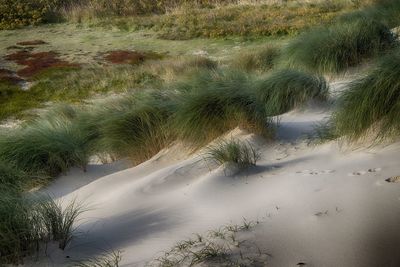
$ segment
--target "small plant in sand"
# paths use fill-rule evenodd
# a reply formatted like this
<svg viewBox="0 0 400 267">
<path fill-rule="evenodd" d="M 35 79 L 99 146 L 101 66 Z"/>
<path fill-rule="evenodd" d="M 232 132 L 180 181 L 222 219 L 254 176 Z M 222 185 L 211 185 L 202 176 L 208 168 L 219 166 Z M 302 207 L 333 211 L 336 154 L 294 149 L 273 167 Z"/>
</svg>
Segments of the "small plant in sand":
<svg viewBox="0 0 400 267">
<path fill-rule="evenodd" d="M 380 138 L 397 138 L 400 134 L 400 79 L 400 50 L 397 49 L 385 56 L 369 74 L 351 83 L 348 90 L 344 91 L 339 100 L 339 108 L 333 117 L 337 134 L 344 136 L 354 141 L 367 136 Z"/>
<path fill-rule="evenodd" d="M 248 142 L 244 142 L 239 140 L 232 139 L 227 141 L 221 141 L 216 144 L 209 147 L 205 155 L 206 159 L 212 160 L 221 165 L 226 163 L 235 165 L 241 170 L 256 165 L 257 160 L 259 160 L 260 156 L 259 152 Z"/>
<path fill-rule="evenodd" d="M 18 264 L 23 263 L 23 258 L 30 255 L 39 250 L 41 244 L 51 241 L 55 241 L 59 242 L 59 248 L 64 249 L 72 237 L 74 230 L 73 225 L 76 221 L 78 215 L 82 213 L 83 209 L 73 201 L 64 208 L 56 201 L 48 197 L 44 198 L 25 193 L 21 185 L 14 184 L 7 182 L 7 175 L 13 175 L 17 178 L 18 173 L 14 171 L 10 171 L 9 167 L 0 166 L 0 180 L 5 181 L 5 183 L 0 184 L 0 265 L 5 264 Z"/>
<path fill-rule="evenodd" d="M 265 266 L 268 258 L 269 254 L 264 252 L 254 243 L 243 238 L 242 234 L 248 231 L 251 231 L 255 224 L 246 221 L 244 226 L 238 225 L 229 225 L 216 230 L 212 230 L 206 235 L 200 239 L 198 238 L 190 239 L 178 242 L 175 246 L 153 261 L 149 262 L 147 266 L 172 267 L 195 266 Z"/>
<path fill-rule="evenodd" d="M 121 253 L 121 251 L 112 251 L 110 252 L 106 252 L 102 254 L 101 255 L 91 259 L 83 260 L 74 264 L 75 267 L 119 267 L 120 262 L 122 258 Z"/>
<path fill-rule="evenodd" d="M 74 224 L 79 215 L 80 215 L 84 212 L 83 205 L 77 204 L 74 200 L 69 203 L 64 208 L 62 202 L 54 200 L 49 197 L 44 200 L 40 200 L 36 208 L 37 214 L 38 217 L 45 234 L 46 234 L 48 240 L 57 241 L 59 244 L 59 248 L 64 250 L 71 240 L 75 231 Z"/>
</svg>

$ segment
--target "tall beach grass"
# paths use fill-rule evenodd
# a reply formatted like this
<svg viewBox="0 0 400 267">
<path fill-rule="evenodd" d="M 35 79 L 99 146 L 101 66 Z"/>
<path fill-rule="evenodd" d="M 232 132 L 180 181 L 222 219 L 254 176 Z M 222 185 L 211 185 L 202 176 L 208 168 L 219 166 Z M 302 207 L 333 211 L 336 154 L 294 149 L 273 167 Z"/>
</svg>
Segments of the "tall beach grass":
<svg viewBox="0 0 400 267">
<path fill-rule="evenodd" d="M 185 81 L 175 85 L 175 89 L 180 92 L 176 113 L 174 115 L 174 128 L 179 138 L 197 146 L 203 145 L 224 133 L 238 126 L 244 128 L 261 133 L 268 134 L 267 125 L 269 120 L 265 115 L 263 107 L 257 99 L 253 89 L 253 80 L 243 73 L 235 71 L 204 71 L 192 76 Z"/>
<path fill-rule="evenodd" d="M 259 80 L 256 91 L 258 99 L 264 104 L 266 115 L 271 116 L 279 115 L 301 106 L 313 99 L 325 100 L 328 95 L 328 85 L 325 80 L 324 77 L 303 72 L 291 69 L 281 69 L 273 72 L 264 79 Z"/>
<path fill-rule="evenodd" d="M 32 173 L 42 174 L 46 176 L 55 176 L 60 173 L 64 172 L 73 166 L 78 166 L 85 170 L 89 155 L 89 137 L 67 118 L 62 114 L 58 113 L 52 116 L 36 119 L 27 123 L 23 127 L 14 129 L 10 131 L 5 131 L 0 134 L 0 159 L 3 161 L 8 161 L 25 172 Z"/>
<path fill-rule="evenodd" d="M 350 86 L 348 90 L 344 91 L 339 100 L 339 109 L 334 115 L 334 120 L 337 134 L 345 136 L 353 141 L 367 136 L 371 134 L 379 139 L 390 137 L 398 137 L 400 134 L 400 70 L 400 49 L 393 51 L 380 60 L 380 63 L 367 75 L 353 82 Z"/>
<path fill-rule="evenodd" d="M 337 73 L 359 64 L 365 60 L 378 55 L 385 50 L 394 46 L 396 42 L 395 37 L 391 32 L 389 27 L 379 21 L 366 17 L 360 17 L 343 21 L 339 21 L 331 25 L 318 27 L 299 35 L 283 50 L 282 64 L 286 66 L 322 73 Z"/>
</svg>

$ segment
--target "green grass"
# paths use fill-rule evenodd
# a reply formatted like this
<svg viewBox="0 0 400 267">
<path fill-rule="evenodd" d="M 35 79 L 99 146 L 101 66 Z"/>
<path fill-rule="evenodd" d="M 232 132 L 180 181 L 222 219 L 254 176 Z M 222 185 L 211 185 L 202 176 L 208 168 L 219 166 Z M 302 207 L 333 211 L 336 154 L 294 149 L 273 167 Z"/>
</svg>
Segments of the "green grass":
<svg viewBox="0 0 400 267">
<path fill-rule="evenodd" d="M 75 230 L 74 225 L 77 219 L 84 211 L 83 206 L 73 201 L 64 207 L 60 201 L 53 200 L 49 197 L 48 199 L 44 200 L 40 200 L 36 208 L 39 219 L 41 222 L 41 226 L 48 237 L 46 237 L 48 240 L 57 241 L 60 249 L 64 250 L 69 243 L 72 239 Z"/>
<path fill-rule="evenodd" d="M 84 169 L 88 160 L 90 139 L 88 135 L 80 130 L 66 117 L 57 113 L 42 119 L 37 119 L 28 123 L 24 127 L 2 132 L 0 135 L 0 159 L 4 161 L 8 161 L 23 171 L 34 174 L 41 174 L 45 176 L 55 176 L 62 172 L 65 172 L 70 166 L 78 166 Z"/>
<path fill-rule="evenodd" d="M 245 52 L 241 54 L 233 59 L 230 65 L 232 67 L 243 71 L 252 72 L 256 71 L 263 72 L 271 70 L 275 65 L 278 58 L 280 54 L 280 49 L 275 46 L 268 45 L 260 48 L 253 51 Z"/>
<path fill-rule="evenodd" d="M 313 99 L 326 100 L 328 93 L 328 86 L 325 80 L 322 76 L 318 76 L 295 70 L 287 69 L 275 71 L 263 79 L 259 80 L 257 87 L 257 97 L 265 106 L 266 113 L 270 116 L 279 115 L 295 108 L 303 106 L 308 101 Z"/>
<path fill-rule="evenodd" d="M 172 138 L 168 123 L 168 121 L 175 109 L 174 95 L 167 92 L 157 91 L 147 91 L 129 96 L 124 99 L 118 99 L 105 103 L 104 108 L 95 108 L 94 112 L 88 114 L 80 119 L 83 128 L 95 130 L 97 137 L 96 148 L 99 153 L 110 154 L 113 158 L 129 157 L 135 164 L 145 161 L 165 147 L 170 143 Z"/>
<path fill-rule="evenodd" d="M 120 251 L 110 251 L 112 252 L 107 252 L 97 257 L 85 260 L 75 263 L 74 267 L 118 267 L 122 258 L 121 253 Z"/>
<path fill-rule="evenodd" d="M 347 21 L 337 22 L 331 25 L 318 27 L 302 34 L 292 41 L 289 44 L 283 51 L 282 64 L 286 66 L 322 73 L 335 73 L 343 71 L 350 67 L 355 66 L 370 58 L 378 55 L 385 50 L 395 45 L 395 38 L 388 27 L 379 21 L 368 18 L 357 18 Z"/>
<path fill-rule="evenodd" d="M 108 67 L 104 67 L 99 67 L 79 69 L 72 68 L 57 68 L 46 70 L 33 78 L 34 85 L 28 91 L 24 91 L 16 86 L 2 86 L 0 83 L 0 89 L 9 91 L 8 95 L 0 96 L 0 103 L 2 103 L 2 107 L 0 111 L 0 120 L 13 116 L 15 117 L 28 116 L 23 112 L 29 109 L 45 107 L 46 103 L 53 102 L 71 102 L 69 103 L 79 102 L 85 99 L 112 92 L 119 93 L 134 88 L 138 88 L 160 82 L 154 75 L 139 68 L 124 66 L 112 66 Z"/>
<path fill-rule="evenodd" d="M 0 167 L 0 265 L 7 264 L 23 264 L 23 258 L 32 254 L 39 250 L 40 245 L 49 241 L 58 241 L 61 248 L 65 246 L 71 238 L 73 233 L 73 224 L 78 216 L 83 210 L 72 202 L 63 208 L 55 201 L 50 198 L 44 198 L 35 196 L 31 193 L 27 193 L 26 190 L 29 183 L 29 175 L 19 170 L 14 166 L 1 162 Z"/>
<path fill-rule="evenodd" d="M 344 136 L 354 141 L 370 134 L 379 138 L 398 137 L 400 133 L 400 79 L 400 49 L 391 52 L 382 59 L 378 65 L 367 75 L 353 82 L 350 86 L 348 90 L 344 91 L 339 100 L 339 109 L 334 115 L 334 120 L 337 134 Z"/>
<path fill-rule="evenodd" d="M 209 147 L 205 155 L 206 159 L 214 161 L 219 165 L 226 164 L 232 164 L 240 169 L 238 170 L 243 170 L 252 166 L 255 166 L 260 157 L 260 155 L 254 147 L 249 143 L 243 142 L 239 140 L 231 139 L 232 140 L 218 142 L 218 143 Z"/>
<path fill-rule="evenodd" d="M 147 263 L 146 266 L 163 267 L 204 266 L 264 266 L 270 256 L 258 247 L 256 243 L 249 240 L 245 240 L 241 234 L 252 230 L 256 223 L 244 220 L 243 225 L 228 225 L 215 230 L 210 230 L 207 234 L 201 235 L 196 233 L 194 238 L 180 241 L 170 249 L 157 258 Z"/>
<path fill-rule="evenodd" d="M 186 141 L 195 146 L 201 146 L 214 139 L 224 133 L 238 126 L 261 133 L 267 134 L 267 124 L 268 120 L 265 116 L 263 106 L 257 99 L 253 89 L 253 80 L 243 73 L 235 71 L 203 71 L 191 76 L 184 81 L 177 84 L 171 87 L 180 92 L 177 110 L 174 116 L 174 127 L 179 139 Z"/>
<path fill-rule="evenodd" d="M 12 263 L 16 264 L 21 263 L 23 257 L 28 254 L 32 253 L 36 248 L 36 241 L 38 237 L 35 228 L 30 211 L 31 212 L 32 205 L 29 201 L 21 197 L 21 187 L 14 184 L 17 182 L 10 179 L 18 179 L 18 175 L 14 168 L 5 166 L 4 164 L 1 164 L 0 169 L 0 181 L 1 179 L 0 189 L 0 264 Z"/>
<path fill-rule="evenodd" d="M 345 2 L 328 4 L 322 1 L 314 4 L 289 2 L 277 4 L 266 3 L 256 4 L 234 4 L 215 8 L 187 7 L 177 8 L 165 14 L 160 15 L 132 16 L 98 16 L 87 13 L 87 9 L 73 13 L 66 14 L 67 20 L 87 24 L 91 24 L 104 27 L 116 27 L 122 30 L 129 30 L 150 29 L 158 33 L 159 38 L 173 40 L 186 40 L 196 38 L 217 38 L 233 36 L 239 36 L 249 38 L 256 38 L 262 36 L 276 36 L 293 35 L 307 28 L 318 24 L 322 22 L 328 22 L 345 11 L 354 9 L 354 5 Z"/>
</svg>

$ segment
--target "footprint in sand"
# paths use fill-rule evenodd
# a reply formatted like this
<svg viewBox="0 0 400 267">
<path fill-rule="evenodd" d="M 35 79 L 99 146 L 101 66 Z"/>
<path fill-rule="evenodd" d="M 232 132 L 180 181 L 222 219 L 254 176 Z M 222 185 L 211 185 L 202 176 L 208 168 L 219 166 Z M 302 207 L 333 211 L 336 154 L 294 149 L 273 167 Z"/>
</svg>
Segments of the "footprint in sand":
<svg viewBox="0 0 400 267">
<path fill-rule="evenodd" d="M 373 173 L 378 172 L 382 170 L 382 168 L 371 168 L 366 171 L 364 170 L 355 171 L 351 173 L 348 174 L 348 176 L 358 176 L 365 175 L 367 173 Z"/>
<path fill-rule="evenodd" d="M 307 170 L 297 171 L 296 173 L 307 175 L 314 175 L 325 174 L 329 174 L 335 172 L 335 170 L 317 170 L 313 169 L 315 170 Z"/>
<path fill-rule="evenodd" d="M 400 183 L 400 176 L 395 176 L 385 179 L 386 182 L 395 183 Z"/>
</svg>

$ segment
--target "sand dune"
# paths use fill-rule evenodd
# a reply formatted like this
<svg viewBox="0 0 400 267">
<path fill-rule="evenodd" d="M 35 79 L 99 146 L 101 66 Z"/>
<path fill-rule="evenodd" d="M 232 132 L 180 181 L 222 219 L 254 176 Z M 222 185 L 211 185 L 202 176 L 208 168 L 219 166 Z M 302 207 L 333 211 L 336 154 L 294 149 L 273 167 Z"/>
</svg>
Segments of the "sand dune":
<svg viewBox="0 0 400 267">
<path fill-rule="evenodd" d="M 400 221 L 400 198 L 399 183 L 389 183 L 386 179 L 399 175 L 398 158 L 400 143 L 368 149 L 350 149 L 337 142 L 314 145 L 310 141 L 316 124 L 325 120 L 330 113 L 330 107 L 312 105 L 304 110 L 291 112 L 280 117 L 277 129 L 277 142 L 267 142 L 255 135 L 236 129 L 224 137 L 250 141 L 262 153 L 258 166 L 239 173 L 205 160 L 202 151 L 191 153 L 181 145 L 177 144 L 161 152 L 150 160 L 138 166 L 129 169 L 124 161 L 106 165 L 90 165 L 86 174 L 76 170 L 71 171 L 46 189 L 50 193 L 66 202 L 73 199 L 84 203 L 89 209 L 81 218 L 76 237 L 66 251 L 62 252 L 55 249 L 49 249 L 47 258 L 35 265 L 61 266 L 77 259 L 95 256 L 109 249 L 122 251 L 122 266 L 143 266 L 179 241 L 190 237 L 195 233 L 203 233 L 230 223 L 241 223 L 244 219 L 259 222 L 247 237 L 269 255 L 266 260 L 268 266 L 296 266 L 299 262 L 310 266 L 400 266 L 400 232 L 398 228 Z"/>
</svg>

